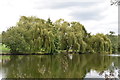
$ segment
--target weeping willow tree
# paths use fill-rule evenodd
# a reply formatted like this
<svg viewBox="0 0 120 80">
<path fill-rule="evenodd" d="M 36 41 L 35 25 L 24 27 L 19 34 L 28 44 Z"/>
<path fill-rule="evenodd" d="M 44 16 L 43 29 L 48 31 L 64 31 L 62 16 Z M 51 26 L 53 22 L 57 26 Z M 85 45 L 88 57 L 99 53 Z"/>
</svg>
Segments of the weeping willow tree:
<svg viewBox="0 0 120 80">
<path fill-rule="evenodd" d="M 45 22 L 45 20 L 34 17 L 28 17 L 22 16 L 16 26 L 10 28 L 5 32 L 3 32 L 3 44 L 6 44 L 9 48 L 10 46 L 11 52 L 17 52 L 32 53 L 44 51 L 48 53 L 52 53 L 50 52 L 54 51 L 55 47 L 54 42 L 54 34 L 53 36 L 51 25 L 48 24 L 46 20 Z"/>
<path fill-rule="evenodd" d="M 109 38 L 106 38 L 108 37 L 103 34 L 98 34 L 100 33 L 97 34 L 92 36 L 90 40 L 90 47 L 92 47 L 93 52 L 102 53 L 108 53 L 106 52 L 112 53 L 112 49 L 111 42 Z"/>
<path fill-rule="evenodd" d="M 40 52 L 47 53 L 53 53 L 61 51 L 78 53 L 82 53 L 95 52 L 95 53 L 106 52 L 111 53 L 111 41 L 103 34 L 91 35 L 88 33 L 87 32 L 84 26 L 78 22 L 68 22 L 63 19 L 56 20 L 55 22 L 52 22 L 49 17 L 48 20 L 40 19 L 36 17 L 30 17 L 22 16 L 19 21 L 20 22 L 17 22 L 16 26 L 11 27 L 6 31 L 2 32 L 2 43 L 6 45 L 6 46 L 10 48 L 12 53 L 19 53 L 17 52 L 24 53 L 42 53 Z"/>
</svg>

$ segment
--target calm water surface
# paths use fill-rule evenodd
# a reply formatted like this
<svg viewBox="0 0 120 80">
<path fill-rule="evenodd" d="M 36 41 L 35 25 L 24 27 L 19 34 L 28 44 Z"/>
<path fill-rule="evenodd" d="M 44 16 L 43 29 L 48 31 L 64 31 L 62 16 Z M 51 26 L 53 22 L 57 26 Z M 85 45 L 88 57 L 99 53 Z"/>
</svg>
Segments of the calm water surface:
<svg viewBox="0 0 120 80">
<path fill-rule="evenodd" d="M 2 73 L 2 77 L 5 78 L 102 78 L 109 77 L 120 78 L 120 60 L 120 56 L 108 55 L 84 54 L 78 55 L 80 54 L 71 54 L 67 55 L 24 55 L 8 56 L 11 58 L 3 59 L 1 60 L 0 65 L 1 67 L 2 65 L 2 70 L 0 67 L 0 76 Z M 6 57 L 5 55 L 4 57 Z"/>
</svg>

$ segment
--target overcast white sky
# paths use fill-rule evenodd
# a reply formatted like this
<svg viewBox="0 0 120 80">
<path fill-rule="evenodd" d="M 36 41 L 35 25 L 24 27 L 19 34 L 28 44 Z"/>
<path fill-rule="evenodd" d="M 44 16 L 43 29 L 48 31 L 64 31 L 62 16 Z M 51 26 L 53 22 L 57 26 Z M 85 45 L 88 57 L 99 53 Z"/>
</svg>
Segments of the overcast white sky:
<svg viewBox="0 0 120 80">
<path fill-rule="evenodd" d="M 20 16 L 36 16 L 43 19 L 47 19 L 49 16 L 53 22 L 54 21 L 60 18 L 62 18 L 68 21 L 78 21 L 82 24 L 84 25 L 88 32 L 92 32 L 93 34 L 98 33 L 109 33 L 109 31 L 113 31 L 116 33 L 118 33 L 118 7 L 116 6 L 111 6 L 110 4 L 110 0 L 0 0 L 0 32 L 7 30 L 10 26 L 14 26 L 18 20 L 19 20 Z"/>
</svg>

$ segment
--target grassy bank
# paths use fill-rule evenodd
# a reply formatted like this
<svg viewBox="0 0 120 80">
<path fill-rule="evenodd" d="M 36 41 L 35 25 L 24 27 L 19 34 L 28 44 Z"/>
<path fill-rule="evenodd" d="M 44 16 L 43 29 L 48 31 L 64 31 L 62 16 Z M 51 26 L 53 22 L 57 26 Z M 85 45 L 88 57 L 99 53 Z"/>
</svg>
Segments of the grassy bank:
<svg viewBox="0 0 120 80">
<path fill-rule="evenodd" d="M 8 48 L 4 45 L 0 44 L 0 54 L 3 53 L 9 53 L 10 49 Z"/>
</svg>

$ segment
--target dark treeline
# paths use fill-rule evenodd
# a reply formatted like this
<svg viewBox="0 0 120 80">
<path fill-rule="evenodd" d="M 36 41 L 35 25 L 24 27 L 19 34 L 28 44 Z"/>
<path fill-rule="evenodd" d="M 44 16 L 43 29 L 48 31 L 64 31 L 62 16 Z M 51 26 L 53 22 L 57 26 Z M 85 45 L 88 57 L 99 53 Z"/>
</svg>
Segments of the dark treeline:
<svg viewBox="0 0 120 80">
<path fill-rule="evenodd" d="M 108 37 L 110 36 L 108 35 L 101 34 L 99 33 L 95 35 L 92 35 L 86 31 L 85 27 L 81 24 L 78 22 L 69 22 L 65 21 L 62 19 L 60 19 L 54 22 L 51 21 L 50 18 L 48 20 L 40 19 L 36 17 L 30 17 L 22 16 L 15 26 L 10 27 L 7 31 L 3 31 L 2 34 L 2 43 L 6 45 L 7 47 L 11 49 L 11 53 L 58 53 L 63 52 L 84 53 L 112 53 L 112 51 L 113 49 L 111 40 Z"/>
</svg>

